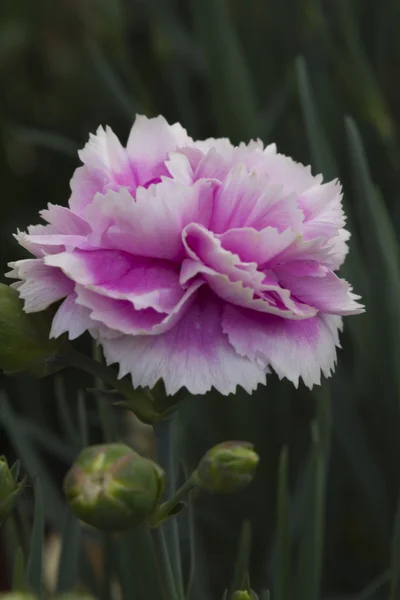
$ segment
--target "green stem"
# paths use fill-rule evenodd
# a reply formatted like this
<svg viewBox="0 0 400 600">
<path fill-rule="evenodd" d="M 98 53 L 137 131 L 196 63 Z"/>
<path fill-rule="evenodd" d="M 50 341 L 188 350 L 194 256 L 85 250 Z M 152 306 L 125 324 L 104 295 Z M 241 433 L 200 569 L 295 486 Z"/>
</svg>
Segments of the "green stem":
<svg viewBox="0 0 400 600">
<path fill-rule="evenodd" d="M 121 394 L 126 399 L 130 409 L 134 412 L 141 421 L 148 424 L 152 424 L 159 417 L 154 409 L 152 405 L 151 398 L 143 394 L 137 394 L 127 380 L 119 379 L 116 374 L 112 369 L 88 356 L 80 353 L 71 347 L 64 352 L 63 359 L 66 365 L 79 369 L 88 373 L 111 386 Z"/>
<path fill-rule="evenodd" d="M 174 509 L 180 501 L 188 495 L 196 486 L 193 474 L 175 493 L 173 496 L 159 506 L 154 518 L 154 522 L 162 521 L 169 516 L 168 515 L 172 513 Z"/>
<path fill-rule="evenodd" d="M 173 441 L 172 437 L 173 415 L 169 418 L 154 424 L 154 430 L 156 438 L 158 461 L 167 474 L 167 487 L 166 494 L 168 499 L 160 508 L 162 514 L 166 516 L 168 514 L 165 509 L 165 505 L 169 506 L 169 511 L 176 506 L 179 500 L 176 496 L 175 486 L 176 482 L 176 478 Z M 176 517 L 167 522 L 163 526 L 167 550 L 169 555 L 172 571 L 178 594 L 177 598 L 184 599 L 184 594 L 183 581 L 178 523 Z"/>
<path fill-rule="evenodd" d="M 164 600 L 177 600 L 178 597 L 176 591 L 175 583 L 164 535 L 162 528 L 156 528 L 151 531 L 158 567 L 160 577 L 162 585 Z"/>
</svg>

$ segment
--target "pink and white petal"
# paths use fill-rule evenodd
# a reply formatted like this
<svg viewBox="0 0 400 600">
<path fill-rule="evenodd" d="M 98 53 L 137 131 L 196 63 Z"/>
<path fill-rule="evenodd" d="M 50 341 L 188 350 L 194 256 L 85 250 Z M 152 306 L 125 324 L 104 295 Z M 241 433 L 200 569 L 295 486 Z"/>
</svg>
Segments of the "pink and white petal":
<svg viewBox="0 0 400 600">
<path fill-rule="evenodd" d="M 169 330 L 178 322 L 194 300 L 198 289 L 205 283 L 201 281 L 196 281 L 189 287 L 176 305 L 168 314 L 160 313 L 151 308 L 136 310 L 128 300 L 116 300 L 96 293 L 78 284 L 75 289 L 77 294 L 77 303 L 90 309 L 92 319 L 103 324 L 110 329 L 128 335 L 157 335 Z"/>
<path fill-rule="evenodd" d="M 167 313 L 173 309 L 185 293 L 179 282 L 179 269 L 176 264 L 162 260 L 134 256 L 122 251 L 100 249 L 87 252 L 78 250 L 72 253 L 64 253 L 48 258 L 48 264 L 59 267 L 69 277 L 76 282 L 87 287 L 97 293 L 118 300 L 128 300 L 138 310 L 152 308 L 158 312 Z"/>
<path fill-rule="evenodd" d="M 135 173 L 138 185 L 142 185 L 157 176 L 159 176 L 159 165 L 164 162 L 167 158 L 168 153 L 174 150 L 178 147 L 190 144 L 191 140 L 186 131 L 180 124 L 169 125 L 162 115 L 155 118 L 147 118 L 146 116 L 138 115 L 131 130 L 127 144 L 127 153 L 132 167 Z"/>
<path fill-rule="evenodd" d="M 245 227 L 250 227 L 260 230 L 269 226 L 274 227 L 281 232 L 289 228 L 297 232 L 301 231 L 304 215 L 297 205 L 296 196 L 287 196 L 283 194 L 281 185 L 272 184 L 268 178 L 259 176 L 255 171 L 249 173 L 245 165 L 241 164 L 231 169 L 224 182 L 219 188 L 216 193 L 213 213 L 210 225 L 210 229 L 216 233 L 223 233 L 230 229 Z"/>
<path fill-rule="evenodd" d="M 212 179 L 219 181 L 223 181 L 229 172 L 232 166 L 230 160 L 223 154 L 218 152 L 215 148 L 211 148 L 205 155 L 203 155 L 194 171 L 194 180 L 196 181 L 203 178 Z M 186 151 L 182 148 L 182 152 Z"/>
<path fill-rule="evenodd" d="M 225 274 L 218 273 L 200 262 L 189 259 L 185 259 L 182 264 L 180 283 L 184 285 L 193 285 L 194 282 L 203 280 L 207 282 L 208 286 L 220 299 L 235 305 L 266 313 L 283 316 L 289 319 L 305 319 L 316 314 L 316 309 L 301 303 L 292 299 L 290 291 L 284 289 L 277 283 L 264 278 L 264 282 L 259 292 L 255 293 L 254 289 L 247 287 L 240 281 L 233 281 Z"/>
<path fill-rule="evenodd" d="M 66 249 L 70 251 L 74 250 L 76 248 L 87 248 L 89 245 L 87 241 L 87 236 L 81 235 L 66 235 L 57 233 L 55 234 L 39 235 L 21 234 L 21 240 L 23 236 L 23 245 L 29 244 L 33 248 L 41 249 L 43 253 L 42 255 L 59 253 Z"/>
<path fill-rule="evenodd" d="M 278 185 L 283 187 L 283 194 L 288 195 L 293 193 L 297 196 L 312 187 L 321 183 L 323 179 L 321 174 L 314 176 L 311 171 L 311 167 L 296 162 L 291 158 L 282 154 L 274 152 L 274 148 L 267 147 L 263 154 L 258 154 L 258 163 L 253 165 L 252 168 L 259 173 L 260 176 L 267 176 L 272 187 Z"/>
<path fill-rule="evenodd" d="M 298 235 L 292 244 L 271 260 L 270 266 L 274 268 L 273 265 L 285 265 L 293 262 L 295 264 L 299 261 L 313 261 L 318 262 L 324 265 L 328 265 L 332 259 L 331 253 L 332 253 L 331 247 L 323 237 L 309 240 L 305 240 L 302 235 Z"/>
<path fill-rule="evenodd" d="M 351 236 L 350 232 L 344 229 L 340 229 L 337 235 L 329 240 L 328 244 L 330 249 L 329 259 L 328 257 L 327 263 L 330 267 L 334 271 L 339 269 L 342 265 L 349 251 L 349 247 L 347 243 Z"/>
<path fill-rule="evenodd" d="M 74 284 L 59 270 L 45 265 L 42 259 L 26 259 L 9 264 L 14 268 L 11 272 L 7 274 L 7 277 L 17 277 L 23 281 L 18 283 L 17 288 L 20 296 L 24 301 L 24 309 L 26 313 L 38 312 L 44 310 L 57 301 L 66 296 L 73 291 Z"/>
<path fill-rule="evenodd" d="M 77 297 L 75 293 L 70 293 L 58 309 L 53 319 L 52 325 L 50 333 L 50 338 L 56 338 L 67 332 L 68 334 L 68 339 L 73 340 L 79 337 L 86 331 L 93 327 L 93 322 L 90 317 L 90 310 L 76 303 L 76 299 Z"/>
<path fill-rule="evenodd" d="M 231 229 L 224 233 L 216 236 L 221 242 L 223 248 L 238 255 L 243 262 L 256 262 L 259 268 L 263 268 L 272 258 L 281 253 L 293 243 L 297 236 L 292 230 L 288 229 L 282 232 L 272 227 L 268 227 L 259 231 L 249 227 Z"/>
<path fill-rule="evenodd" d="M 302 276 L 295 276 L 293 272 L 287 273 L 284 268 L 275 268 L 274 271 L 278 278 L 281 285 L 290 290 L 294 296 L 301 301 L 314 307 L 322 312 L 342 316 L 363 313 L 365 308 L 356 301 L 360 298 L 351 292 L 351 287 L 345 280 L 341 279 L 334 273 L 328 269 L 324 277 Z"/>
<path fill-rule="evenodd" d="M 89 169 L 91 173 L 102 174 L 106 187 L 108 183 L 112 188 L 116 185 L 122 185 L 136 187 L 136 181 L 130 165 L 127 153 L 114 133 L 108 125 L 105 130 L 100 126 L 97 130 L 96 134 L 90 134 L 89 140 L 83 149 L 78 153 L 81 160 Z"/>
<path fill-rule="evenodd" d="M 193 183 L 194 173 L 193 169 L 189 160 L 187 156 L 183 152 L 177 151 L 175 152 L 170 152 L 168 155 L 168 160 L 165 161 L 165 166 L 169 174 L 173 179 L 182 183 L 187 186 L 189 186 Z"/>
<path fill-rule="evenodd" d="M 71 235 L 86 236 L 91 230 L 91 229 L 88 223 L 78 215 L 67 208 L 62 206 L 49 204 L 47 209 L 41 211 L 40 214 L 43 219 L 55 227 L 58 234 Z"/>
<path fill-rule="evenodd" d="M 195 222 L 208 225 L 211 215 L 213 203 L 212 183 L 202 180 L 189 187 L 177 181 L 170 179 L 148 189 L 142 187 L 138 188 L 136 202 L 134 202 L 127 191 L 109 192 L 105 197 L 97 196 L 93 204 L 86 209 L 86 216 L 91 224 L 94 233 L 89 236 L 89 240 L 95 245 L 107 248 L 121 249 L 136 255 L 166 259 L 180 262 L 184 255 L 182 236 L 182 230 L 188 223 Z"/>
<path fill-rule="evenodd" d="M 247 359 L 238 355 L 232 347 L 221 329 L 221 320 L 222 308 L 220 303 L 208 296 L 202 296 L 194 303 L 175 327 L 163 335 L 134 337 L 126 336 L 112 340 L 101 340 L 107 364 L 119 363 L 120 377 L 130 373 L 134 387 L 153 387 L 161 378 L 164 382 L 167 394 L 173 395 L 184 386 L 191 394 L 203 394 L 214 388 L 222 394 L 227 395 L 235 392 L 238 384 L 250 393 L 257 388 L 258 384 L 266 382 L 266 370 Z"/>
<path fill-rule="evenodd" d="M 69 205 L 72 211 L 78 215 L 82 214 L 84 210 L 93 200 L 96 194 L 105 192 L 105 178 L 103 174 L 97 171 L 95 172 L 91 171 L 88 166 L 83 166 L 76 169 L 70 182 L 71 192 L 71 196 L 69 201 Z"/>
<path fill-rule="evenodd" d="M 248 286 L 254 289 L 258 289 L 264 278 L 264 274 L 258 271 L 256 262 L 243 262 L 239 255 L 223 248 L 221 241 L 218 237 L 201 225 L 196 223 L 189 223 L 183 231 L 182 237 L 187 256 L 193 260 L 201 263 L 219 273 L 227 275 L 231 281 L 239 281 Z"/>
<path fill-rule="evenodd" d="M 64 250 L 64 246 L 58 246 L 46 245 L 42 243 L 37 243 L 29 241 L 28 236 L 31 235 L 52 235 L 57 233 L 56 229 L 51 225 L 44 226 L 43 225 L 28 226 L 28 233 L 18 230 L 14 237 L 20 245 L 36 257 L 40 258 L 46 255 Z"/>
<path fill-rule="evenodd" d="M 206 154 L 213 149 L 220 154 L 230 159 L 234 150 L 234 147 L 228 138 L 208 138 L 204 140 L 197 140 L 193 142 L 193 147 L 199 150 L 204 154 Z"/>
<path fill-rule="evenodd" d="M 337 179 L 322 185 L 315 185 L 298 196 L 298 203 L 305 216 L 303 228 L 303 232 L 305 239 L 320 238 L 329 239 L 337 235 L 339 229 L 343 228 L 345 224 L 345 217 L 342 205 L 342 199 L 341 186 Z"/>
<path fill-rule="evenodd" d="M 272 367 L 280 379 L 286 377 L 297 387 L 301 377 L 308 388 L 321 382 L 321 371 L 327 377 L 331 375 L 335 367 L 336 361 L 336 348 L 339 344 L 335 318 L 328 315 L 318 316 L 300 321 L 295 321 L 242 309 L 227 305 L 224 310 L 222 321 L 222 327 L 237 353 L 257 363 L 263 368 Z"/>
</svg>

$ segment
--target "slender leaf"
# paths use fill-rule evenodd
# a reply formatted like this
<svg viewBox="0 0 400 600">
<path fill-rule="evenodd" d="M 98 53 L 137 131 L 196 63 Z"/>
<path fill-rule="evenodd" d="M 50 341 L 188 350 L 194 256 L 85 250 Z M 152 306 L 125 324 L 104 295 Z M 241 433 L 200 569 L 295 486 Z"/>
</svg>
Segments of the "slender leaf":
<svg viewBox="0 0 400 600">
<path fill-rule="evenodd" d="M 392 565 L 391 572 L 390 595 L 390 600 L 397 600 L 400 592 L 400 496 L 399 498 L 398 505 L 395 520 L 393 540 L 392 547 Z"/>
<path fill-rule="evenodd" d="M 360 135 L 354 120 L 349 117 L 346 120 L 346 126 L 356 199 L 356 207 L 368 263 L 374 275 L 375 290 L 379 290 L 380 314 L 383 320 L 379 327 L 383 327 L 392 351 L 387 353 L 386 358 L 392 365 L 392 371 L 395 375 L 396 394 L 400 403 L 400 330 L 400 269 L 399 252 L 396 237 L 385 204 L 373 185 Z"/>
<path fill-rule="evenodd" d="M 85 397 L 83 392 L 78 392 L 78 422 L 80 434 L 81 444 L 84 449 L 89 443 L 89 438 L 87 418 L 87 414 L 85 402 Z"/>
<path fill-rule="evenodd" d="M 306 63 L 303 57 L 298 57 L 296 61 L 296 69 L 298 81 L 301 104 L 306 123 L 309 141 L 311 148 L 313 164 L 319 173 L 323 173 L 327 179 L 331 179 L 338 175 L 338 171 L 336 162 L 322 130 L 314 101 Z"/>
<path fill-rule="evenodd" d="M 25 565 L 23 552 L 21 547 L 19 547 L 16 552 L 15 556 L 13 572 L 12 587 L 13 591 L 18 591 L 23 592 L 28 590 L 26 575 L 25 570 Z"/>
<path fill-rule="evenodd" d="M 27 578 L 35 594 L 40 598 L 42 597 L 43 554 L 44 542 L 44 535 L 45 521 L 42 488 L 39 479 L 36 479 L 34 487 L 34 497 L 35 501 L 34 508 L 34 518 L 27 567 Z"/>
<path fill-rule="evenodd" d="M 243 523 L 239 539 L 237 556 L 235 564 L 233 577 L 230 592 L 233 593 L 234 591 L 244 589 L 245 578 L 249 568 L 251 551 L 251 538 L 252 540 L 251 525 L 247 520 Z"/>
<path fill-rule="evenodd" d="M 196 26 L 200 35 L 206 56 L 209 81 L 209 89 L 217 118 L 223 134 L 228 135 L 239 141 L 258 135 L 258 122 L 256 102 L 251 79 L 243 52 L 229 14 L 227 0 L 216 1 L 212 0 L 192 0 L 192 8 Z"/>
<path fill-rule="evenodd" d="M 156 558 L 150 533 L 147 527 L 140 525 L 125 533 L 120 535 L 115 541 L 116 547 L 117 565 L 122 591 L 123 599 L 128 600 L 145 598 L 149 600 L 162 600 L 163 594 L 160 579 L 156 576 L 157 572 L 157 567 Z"/>
<path fill-rule="evenodd" d="M 278 481 L 277 509 L 278 513 L 277 520 L 277 552 L 275 570 L 275 575 L 274 596 L 275 600 L 289 600 L 290 596 L 290 579 L 291 575 L 290 554 L 290 529 L 289 525 L 290 513 L 288 472 L 288 450 L 285 446 L 281 453 L 279 464 Z"/>
<path fill-rule="evenodd" d="M 26 472 L 32 477 L 36 477 L 40 482 L 43 491 L 43 495 L 45 503 L 46 514 L 50 521 L 57 527 L 59 526 L 60 518 L 63 513 L 63 507 L 59 493 L 43 462 L 34 445 L 26 434 L 22 423 L 16 416 L 7 397 L 0 393 L 0 423 L 7 432 L 16 452 L 19 456 Z"/>
<path fill-rule="evenodd" d="M 62 593 L 73 590 L 78 581 L 78 577 L 80 554 L 81 530 L 80 523 L 68 507 L 65 516 L 64 525 L 62 535 L 62 543 L 57 582 L 57 593 Z"/>
</svg>

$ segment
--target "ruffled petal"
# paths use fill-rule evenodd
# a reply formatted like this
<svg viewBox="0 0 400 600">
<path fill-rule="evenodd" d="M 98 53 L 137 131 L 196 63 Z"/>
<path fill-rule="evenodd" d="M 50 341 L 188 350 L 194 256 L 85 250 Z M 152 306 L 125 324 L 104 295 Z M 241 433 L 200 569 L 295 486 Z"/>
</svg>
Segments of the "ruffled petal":
<svg viewBox="0 0 400 600">
<path fill-rule="evenodd" d="M 176 149 L 177 147 L 189 144 L 191 140 L 186 131 L 180 124 L 169 125 L 162 115 L 155 118 L 149 119 L 146 116 L 138 115 L 130 133 L 127 145 L 127 153 L 132 167 L 135 173 L 138 185 L 142 185 L 156 177 L 160 177 L 167 170 L 159 168 L 167 158 L 168 153 Z"/>
<path fill-rule="evenodd" d="M 161 313 L 151 308 L 136 310 L 128 300 L 117 300 L 99 294 L 81 285 L 77 284 L 75 288 L 77 295 L 77 303 L 90 309 L 91 319 L 100 322 L 110 329 L 128 335 L 158 335 L 174 327 L 194 301 L 197 291 L 204 283 L 196 280 L 186 291 L 174 308 L 168 313 Z"/>
<path fill-rule="evenodd" d="M 216 194 L 213 213 L 210 225 L 210 229 L 216 233 L 222 233 L 230 229 L 242 227 L 250 227 L 259 230 L 272 226 L 281 232 L 289 228 L 296 232 L 300 233 L 304 217 L 302 210 L 298 208 L 295 195 L 289 196 L 283 193 L 282 185 L 273 184 L 268 178 L 261 177 L 255 172 L 249 173 L 245 165 L 241 164 L 229 171 L 224 182 L 219 188 Z"/>
<path fill-rule="evenodd" d="M 120 377 L 130 374 L 134 386 L 153 387 L 160 378 L 164 381 L 167 394 L 172 395 L 184 386 L 191 394 L 203 394 L 214 388 L 222 394 L 227 395 L 235 392 L 238 385 L 250 393 L 266 381 L 266 369 L 261 368 L 246 358 L 239 356 L 232 347 L 221 329 L 222 305 L 206 293 L 200 296 L 175 327 L 163 335 L 155 336 L 139 336 L 135 337 L 125 336 L 111 340 L 102 341 L 105 357 L 108 364 L 119 363 Z"/>
<path fill-rule="evenodd" d="M 66 296 L 73 291 L 74 285 L 60 270 L 46 265 L 42 259 L 28 259 L 10 263 L 12 271 L 5 276 L 22 280 L 12 285 L 17 288 L 20 296 L 24 301 L 24 309 L 26 313 L 38 312 L 44 310 L 57 301 Z"/>
<path fill-rule="evenodd" d="M 90 329 L 94 324 L 90 317 L 90 310 L 76 303 L 77 297 L 75 293 L 71 293 L 63 302 L 58 309 L 53 319 L 52 325 L 50 333 L 50 338 L 56 338 L 67 332 L 69 340 L 73 340 L 79 337 L 86 331 Z"/>
<path fill-rule="evenodd" d="M 98 249 L 90 251 L 76 251 L 72 253 L 62 253 L 45 259 L 46 264 L 59 267 L 66 275 L 74 281 L 101 295 L 118 300 L 127 300 L 138 310 L 150 308 L 158 312 L 167 313 L 173 309 L 182 297 L 184 292 L 179 282 L 179 269 L 176 264 L 161 260 L 133 256 L 123 251 Z"/>
<path fill-rule="evenodd" d="M 135 203 L 127 191 L 109 192 L 105 197 L 97 196 L 92 205 L 88 207 L 85 214 L 94 232 L 87 238 L 96 246 L 123 250 L 139 256 L 168 259 L 179 262 L 185 256 L 182 240 L 182 230 L 189 223 L 196 222 L 208 226 L 213 204 L 212 183 L 202 180 L 189 187 L 177 181 L 166 180 L 161 183 L 148 189 L 139 188 Z"/>
<path fill-rule="evenodd" d="M 295 321 L 242 309 L 226 305 L 222 319 L 222 330 L 227 334 L 230 342 L 238 353 L 254 362 L 263 368 L 271 366 L 280 378 L 286 377 L 297 387 L 301 377 L 308 388 L 321 382 L 321 371 L 327 377 L 331 375 L 336 363 L 336 347 L 340 346 L 337 328 L 339 324 L 338 317 L 327 315 L 318 315 L 312 318 L 300 321 Z"/>
<path fill-rule="evenodd" d="M 288 319 L 303 319 L 308 318 L 316 314 L 316 309 L 293 299 L 290 291 L 281 287 L 278 282 L 264 277 L 263 283 L 257 293 L 250 287 L 246 287 L 242 281 L 232 281 L 228 275 L 219 273 L 200 262 L 189 259 L 185 259 L 182 264 L 180 281 L 183 286 L 192 285 L 200 276 L 202 280 L 207 282 L 208 286 L 220 299 L 235 305 L 266 313 L 283 316 Z"/>
<path fill-rule="evenodd" d="M 326 268 L 324 275 L 315 276 L 303 275 L 299 272 L 295 273 L 291 269 L 288 273 L 285 268 L 281 267 L 274 270 L 281 285 L 290 290 L 295 297 L 306 304 L 313 306 L 322 312 L 341 316 L 364 313 L 364 307 L 356 301 L 360 298 L 351 292 L 352 288 L 345 280 L 341 279 L 334 273 Z"/>
<path fill-rule="evenodd" d="M 84 219 L 67 208 L 62 206 L 49 204 L 47 209 L 41 211 L 40 214 L 43 219 L 53 226 L 54 226 L 58 234 L 83 236 L 87 235 L 91 230 L 90 226 Z"/>
</svg>

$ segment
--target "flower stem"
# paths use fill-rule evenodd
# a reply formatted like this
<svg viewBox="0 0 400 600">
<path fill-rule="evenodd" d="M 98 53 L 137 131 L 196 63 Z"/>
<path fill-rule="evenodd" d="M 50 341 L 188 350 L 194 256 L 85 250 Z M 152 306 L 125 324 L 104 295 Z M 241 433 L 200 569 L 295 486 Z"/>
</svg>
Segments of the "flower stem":
<svg viewBox="0 0 400 600">
<path fill-rule="evenodd" d="M 180 488 L 178 498 L 175 491 L 176 481 L 175 463 L 173 452 L 173 441 L 172 436 L 173 416 L 154 424 L 154 430 L 156 438 L 158 462 L 165 471 L 167 476 L 167 488 L 166 492 L 168 500 L 160 507 L 163 514 L 167 514 L 165 509 L 170 510 L 176 505 L 182 496 L 192 485 L 187 482 L 189 487 L 185 489 L 185 485 Z M 176 518 L 172 518 L 159 528 L 165 530 L 165 537 L 166 545 L 170 559 L 172 572 L 174 577 L 178 593 L 177 598 L 184 598 L 184 593 L 180 546 L 178 523 Z"/>
<path fill-rule="evenodd" d="M 156 558 L 163 591 L 164 600 L 176 600 L 180 597 L 177 595 L 175 583 L 164 535 L 162 528 L 156 528 L 151 531 Z"/>
<path fill-rule="evenodd" d="M 65 365 L 79 369 L 92 375 L 96 378 L 111 386 L 121 394 L 127 400 L 130 408 L 142 422 L 149 424 L 154 423 L 159 417 L 152 404 L 151 397 L 145 394 L 140 393 L 136 393 L 129 381 L 118 378 L 114 370 L 88 356 L 80 353 L 70 346 L 64 351 L 63 360 Z"/>
</svg>

